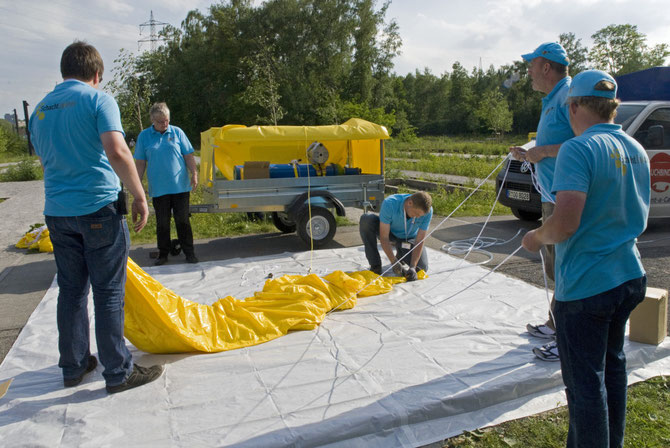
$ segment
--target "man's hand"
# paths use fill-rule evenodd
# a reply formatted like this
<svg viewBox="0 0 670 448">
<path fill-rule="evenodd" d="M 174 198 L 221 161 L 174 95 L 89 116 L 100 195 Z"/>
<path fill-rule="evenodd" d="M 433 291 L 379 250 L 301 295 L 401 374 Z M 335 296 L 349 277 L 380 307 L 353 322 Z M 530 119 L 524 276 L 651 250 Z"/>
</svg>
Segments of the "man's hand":
<svg viewBox="0 0 670 448">
<path fill-rule="evenodd" d="M 526 156 L 527 150 L 519 146 L 514 146 L 509 148 L 509 150 L 512 156 L 515 160 L 520 161 L 522 162 L 526 160 Z"/>
<path fill-rule="evenodd" d="M 407 266 L 403 271 L 403 275 L 406 279 L 408 282 L 415 281 L 418 279 L 417 273 L 415 268 L 414 268 Z"/>
<path fill-rule="evenodd" d="M 537 233 L 536 229 L 531 231 L 527 232 L 523 238 L 522 242 L 522 246 L 528 251 L 534 253 L 539 251 L 543 245 L 537 237 Z"/>
<path fill-rule="evenodd" d="M 141 199 L 134 198 L 132 205 L 132 214 L 131 214 L 133 225 L 135 232 L 140 232 L 146 225 L 149 213 L 147 203 L 145 198 L 139 198 Z"/>
<path fill-rule="evenodd" d="M 395 275 L 399 277 L 400 277 L 404 276 L 403 269 L 403 264 L 401 263 L 395 263 L 392 268 Z"/>
<path fill-rule="evenodd" d="M 194 172 L 191 177 L 191 184 L 192 190 L 195 190 L 197 188 L 198 184 L 198 177 L 197 172 Z"/>
<path fill-rule="evenodd" d="M 541 147 L 535 147 L 528 150 L 525 155 L 525 160 L 529 161 L 531 163 L 537 163 L 542 160 L 546 157 L 545 153 L 542 149 Z"/>
</svg>

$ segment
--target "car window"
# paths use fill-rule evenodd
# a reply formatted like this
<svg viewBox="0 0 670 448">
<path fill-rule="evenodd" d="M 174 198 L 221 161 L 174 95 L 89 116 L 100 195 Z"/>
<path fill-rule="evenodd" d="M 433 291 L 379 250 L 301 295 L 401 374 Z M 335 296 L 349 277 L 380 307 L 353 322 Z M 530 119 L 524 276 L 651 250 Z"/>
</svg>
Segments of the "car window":
<svg viewBox="0 0 670 448">
<path fill-rule="evenodd" d="M 634 137 L 639 142 L 647 149 L 670 149 L 670 108 L 666 107 L 654 110 L 650 115 L 642 124 L 639 129 L 635 132 Z M 652 126 L 657 127 L 656 135 L 649 131 Z M 660 125 L 661 129 L 657 130 Z"/>
<path fill-rule="evenodd" d="M 640 105 L 622 104 L 617 109 L 617 113 L 614 120 L 616 124 L 620 124 L 625 131 L 631 123 L 645 107 L 644 105 Z"/>
</svg>

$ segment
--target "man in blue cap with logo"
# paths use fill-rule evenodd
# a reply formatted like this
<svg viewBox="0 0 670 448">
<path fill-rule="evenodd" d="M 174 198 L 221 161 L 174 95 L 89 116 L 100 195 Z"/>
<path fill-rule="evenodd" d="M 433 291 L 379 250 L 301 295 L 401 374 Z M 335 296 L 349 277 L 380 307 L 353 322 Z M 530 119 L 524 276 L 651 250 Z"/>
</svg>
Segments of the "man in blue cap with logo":
<svg viewBox="0 0 670 448">
<path fill-rule="evenodd" d="M 546 94 L 542 101 L 542 110 L 537 129 L 536 146 L 526 151 L 520 147 L 510 147 L 513 158 L 522 161 L 529 161 L 535 165 L 535 173 L 542 200 L 542 221 L 545 222 L 553 212 L 555 199 L 551 191 L 557 154 L 562 143 L 574 136 L 569 120 L 567 106 L 565 102 L 571 81 L 568 72 L 569 59 L 565 50 L 560 44 L 554 42 L 542 43 L 534 52 L 522 55 L 523 59 L 529 63 L 528 73 L 532 81 L 532 89 Z M 551 340 L 548 344 L 532 349 L 535 355 L 544 361 L 559 361 L 559 355 L 555 340 L 555 325 L 553 320 L 552 311 L 555 302 L 552 297 L 548 319 L 543 325 L 528 324 L 526 328 L 533 336 Z M 546 245 L 545 250 L 545 272 L 550 279 L 554 280 L 554 245 Z"/>
<path fill-rule="evenodd" d="M 643 147 L 613 122 L 617 107 L 615 79 L 603 71 L 588 70 L 575 76 L 568 94 L 569 115 L 572 127 L 577 136 L 562 145 L 557 158 L 552 192 L 556 193 L 556 206 L 553 214 L 540 228 L 527 233 L 523 240 L 523 247 L 532 252 L 538 252 L 542 245 L 556 244 L 556 301 L 554 312 L 563 381 L 565 385 L 570 419 L 567 447 L 623 447 L 627 386 L 626 362 L 623 348 L 626 323 L 631 312 L 645 297 L 646 277 L 636 245 L 637 238 L 646 228 L 650 199 L 650 171 L 649 160 Z"/>
</svg>

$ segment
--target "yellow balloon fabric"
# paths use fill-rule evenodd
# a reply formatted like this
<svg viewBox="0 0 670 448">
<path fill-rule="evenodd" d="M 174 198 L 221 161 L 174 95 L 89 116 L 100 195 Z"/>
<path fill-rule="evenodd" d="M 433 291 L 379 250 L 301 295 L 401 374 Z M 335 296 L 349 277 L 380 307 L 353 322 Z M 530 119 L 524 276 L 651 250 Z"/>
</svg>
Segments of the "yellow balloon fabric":
<svg viewBox="0 0 670 448">
<path fill-rule="evenodd" d="M 22 249 L 37 250 L 40 252 L 53 252 L 53 248 L 46 225 L 42 225 L 42 226 L 28 232 L 16 243 L 15 247 Z"/>
<path fill-rule="evenodd" d="M 287 275 L 266 281 L 263 290 L 244 300 L 240 300 L 227 296 L 210 305 L 199 304 L 183 298 L 166 288 L 129 259 L 127 271 L 125 306 L 125 335 L 138 349 L 152 353 L 216 352 L 256 345 L 279 337 L 295 330 L 310 330 L 316 328 L 323 320 L 329 311 L 335 309 L 341 310 L 353 308 L 358 298 L 390 292 L 395 283 L 406 282 L 402 277 L 380 277 L 369 271 L 347 273 L 336 271 L 322 278 L 314 274 L 306 275 Z M 419 279 L 427 278 L 426 274 L 420 270 Z"/>
</svg>

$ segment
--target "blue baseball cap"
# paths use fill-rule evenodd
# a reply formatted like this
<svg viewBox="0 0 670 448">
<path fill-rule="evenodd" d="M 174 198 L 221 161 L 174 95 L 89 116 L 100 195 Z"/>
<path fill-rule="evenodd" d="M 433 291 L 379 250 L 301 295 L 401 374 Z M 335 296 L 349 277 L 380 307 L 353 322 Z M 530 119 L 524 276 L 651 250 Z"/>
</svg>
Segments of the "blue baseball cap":
<svg viewBox="0 0 670 448">
<path fill-rule="evenodd" d="M 534 52 L 521 55 L 524 60 L 529 62 L 538 57 L 543 57 L 547 59 L 563 65 L 569 65 L 569 59 L 566 51 L 563 46 L 555 42 L 548 42 L 542 44 L 536 48 Z"/>
<path fill-rule="evenodd" d="M 567 97 L 601 97 L 611 99 L 616 99 L 617 85 L 615 79 L 606 72 L 598 70 L 586 70 L 576 75 L 572 80 L 570 88 Z M 595 87 L 600 81 L 608 81 L 614 84 L 614 90 L 596 90 Z"/>
</svg>

